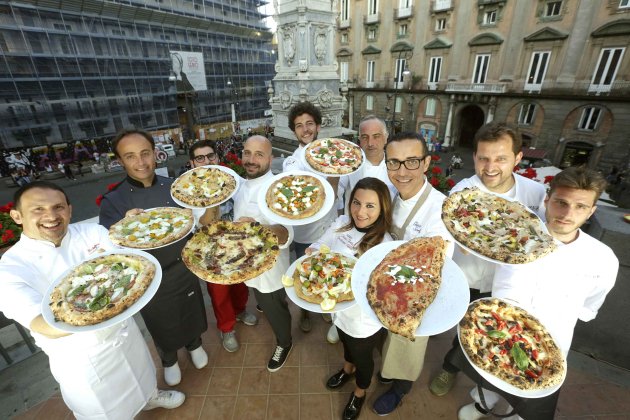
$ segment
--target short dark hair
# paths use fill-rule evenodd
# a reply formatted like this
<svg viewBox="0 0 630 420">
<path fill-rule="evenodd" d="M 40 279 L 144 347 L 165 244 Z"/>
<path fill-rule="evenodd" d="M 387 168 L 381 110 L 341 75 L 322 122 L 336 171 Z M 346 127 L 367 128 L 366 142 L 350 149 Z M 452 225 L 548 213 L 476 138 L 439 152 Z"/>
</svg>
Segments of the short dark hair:
<svg viewBox="0 0 630 420">
<path fill-rule="evenodd" d="M 39 181 L 39 180 L 24 185 L 19 188 L 14 194 L 13 198 L 14 206 L 18 211 L 21 203 L 21 199 L 24 193 L 32 189 L 38 188 L 43 189 L 47 189 L 61 192 L 64 196 L 67 204 L 69 205 L 70 201 L 65 191 L 58 185 L 48 181 Z"/>
<path fill-rule="evenodd" d="M 567 188 L 593 191 L 597 194 L 594 201 L 594 205 L 608 184 L 602 174 L 596 171 L 583 166 L 579 166 L 577 167 L 570 167 L 565 169 L 554 176 L 550 183 L 548 194 L 550 197 L 555 189 L 564 187 Z"/>
<path fill-rule="evenodd" d="M 495 142 L 504 136 L 508 136 L 512 141 L 512 149 L 515 155 L 521 152 L 522 146 L 522 136 L 516 127 L 506 122 L 502 122 L 492 121 L 480 127 L 474 136 L 473 153 L 477 152 L 479 142 Z"/>
<path fill-rule="evenodd" d="M 128 127 L 118 132 L 114 138 L 112 142 L 112 149 L 116 157 L 120 157 L 120 156 L 117 150 L 117 147 L 120 141 L 125 137 L 130 135 L 137 134 L 145 138 L 151 145 L 154 150 L 155 146 L 155 142 L 151 134 L 144 130 L 133 127 Z"/>
<path fill-rule="evenodd" d="M 395 134 L 390 138 L 388 140 L 385 146 L 385 151 L 392 144 L 398 142 L 406 140 L 413 140 L 418 141 L 422 144 L 423 155 L 425 156 L 429 155 L 428 146 L 427 148 L 426 142 L 422 135 L 418 133 L 409 131 L 410 132 L 402 132 Z"/>
<path fill-rule="evenodd" d="M 322 121 L 322 115 L 320 110 L 314 105 L 310 102 L 302 102 L 295 105 L 289 110 L 288 119 L 289 128 L 293 131 L 295 131 L 295 124 L 294 120 L 298 117 L 304 114 L 309 114 L 314 120 L 317 125 L 321 125 Z"/>
<path fill-rule="evenodd" d="M 189 156 L 190 160 L 194 160 L 195 156 L 194 151 L 200 148 L 206 147 L 209 147 L 214 151 L 212 152 L 217 153 L 215 145 L 215 142 L 211 140 L 203 140 L 195 142 L 190 148 L 189 151 Z"/>
</svg>

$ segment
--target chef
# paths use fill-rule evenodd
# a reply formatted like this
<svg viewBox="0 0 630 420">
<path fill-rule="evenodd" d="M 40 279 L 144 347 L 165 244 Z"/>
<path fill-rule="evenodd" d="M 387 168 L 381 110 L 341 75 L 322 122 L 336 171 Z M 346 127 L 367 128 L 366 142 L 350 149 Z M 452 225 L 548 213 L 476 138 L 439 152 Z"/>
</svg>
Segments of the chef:
<svg viewBox="0 0 630 420">
<path fill-rule="evenodd" d="M 107 328 L 96 331 L 68 334 L 47 324 L 41 313 L 41 305 L 52 282 L 69 269 L 100 252 L 114 248 L 105 229 L 95 224 L 69 224 L 72 208 L 64 191 L 57 185 L 43 181 L 37 181 L 21 187 L 14 195 L 15 208 L 9 214 L 24 229 L 21 238 L 0 260 L 0 309 L 6 316 L 15 320 L 30 330 L 36 342 L 48 356 L 52 374 L 59 384 L 62 397 L 77 419 L 130 419 L 142 409 L 179 407 L 184 401 L 184 395 L 176 391 L 158 391 L 156 385 L 155 368 L 144 340 L 133 318 Z"/>
</svg>

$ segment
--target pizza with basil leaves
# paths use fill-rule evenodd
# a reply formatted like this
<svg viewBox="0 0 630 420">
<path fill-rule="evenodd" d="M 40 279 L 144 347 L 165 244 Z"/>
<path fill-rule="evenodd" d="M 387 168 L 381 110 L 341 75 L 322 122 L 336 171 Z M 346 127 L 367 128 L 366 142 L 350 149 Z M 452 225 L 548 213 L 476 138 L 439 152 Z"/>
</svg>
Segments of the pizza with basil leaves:
<svg viewBox="0 0 630 420">
<path fill-rule="evenodd" d="M 287 175 L 280 178 L 269 187 L 266 194 L 266 203 L 269 209 L 274 213 L 280 216 L 290 219 L 304 219 L 314 215 L 322 208 L 325 202 L 325 190 L 321 181 L 316 177 L 307 175 L 298 174 L 294 175 Z"/>
</svg>

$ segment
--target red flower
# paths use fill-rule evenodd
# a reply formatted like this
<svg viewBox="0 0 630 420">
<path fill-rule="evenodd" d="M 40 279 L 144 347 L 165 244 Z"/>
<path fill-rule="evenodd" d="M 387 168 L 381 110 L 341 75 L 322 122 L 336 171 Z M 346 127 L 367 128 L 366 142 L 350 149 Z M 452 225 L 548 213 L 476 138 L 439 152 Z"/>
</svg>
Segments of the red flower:
<svg viewBox="0 0 630 420">
<path fill-rule="evenodd" d="M 448 186 L 450 187 L 448 188 L 452 188 L 455 184 L 455 181 L 453 179 L 449 178 L 448 180 L 447 178 L 447 182 L 446 180 Z"/>
<path fill-rule="evenodd" d="M 3 242 L 7 242 L 10 240 L 15 238 L 15 234 L 14 234 L 13 230 L 7 229 L 2 236 L 1 239 Z"/>
<path fill-rule="evenodd" d="M 120 182 L 116 183 L 112 183 L 107 186 L 108 191 L 112 191 L 114 188 L 120 184 Z"/>
<path fill-rule="evenodd" d="M 537 176 L 537 172 L 532 168 L 528 168 L 521 172 L 521 175 L 527 178 L 533 179 L 534 178 Z"/>
<path fill-rule="evenodd" d="M 104 198 L 102 194 L 98 196 L 97 195 L 95 202 L 96 200 L 96 205 L 99 206 L 100 206 L 103 199 Z"/>
<path fill-rule="evenodd" d="M 3 225 L 0 221 L 0 229 L 4 228 L 3 227 Z"/>
<path fill-rule="evenodd" d="M 431 170 L 432 174 L 441 174 L 442 172 L 441 168 L 436 166 L 434 166 Z"/>
<path fill-rule="evenodd" d="M 547 175 L 549 176 L 545 176 L 544 180 L 544 184 L 547 184 L 551 182 L 551 180 L 556 176 L 552 175 Z"/>
<path fill-rule="evenodd" d="M 436 155 L 432 155 L 431 158 L 432 161 L 439 161 L 441 159 L 440 156 Z"/>
<path fill-rule="evenodd" d="M 9 213 L 12 208 L 13 208 L 14 204 L 13 202 L 10 202 L 3 206 L 0 206 L 0 212 L 7 213 Z"/>
<path fill-rule="evenodd" d="M 438 178 L 434 176 L 430 178 L 430 182 L 433 187 L 438 187 L 440 182 Z"/>
</svg>

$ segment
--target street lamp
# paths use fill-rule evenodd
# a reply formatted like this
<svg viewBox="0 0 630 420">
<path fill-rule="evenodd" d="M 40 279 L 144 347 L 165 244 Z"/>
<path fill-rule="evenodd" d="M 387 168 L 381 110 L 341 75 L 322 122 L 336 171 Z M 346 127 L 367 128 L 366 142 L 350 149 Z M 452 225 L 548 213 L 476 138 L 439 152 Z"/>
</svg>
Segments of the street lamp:
<svg viewBox="0 0 630 420">
<path fill-rule="evenodd" d="M 398 56 L 396 62 L 396 72 L 394 80 L 395 84 L 394 88 L 393 101 L 391 124 L 390 131 L 393 135 L 395 131 L 396 108 L 398 95 L 403 86 L 404 81 L 404 77 L 409 75 L 411 73 L 408 67 L 408 62 L 413 55 L 413 51 L 410 49 L 406 49 L 398 51 Z M 390 95 L 388 95 L 389 100 Z"/>
</svg>

